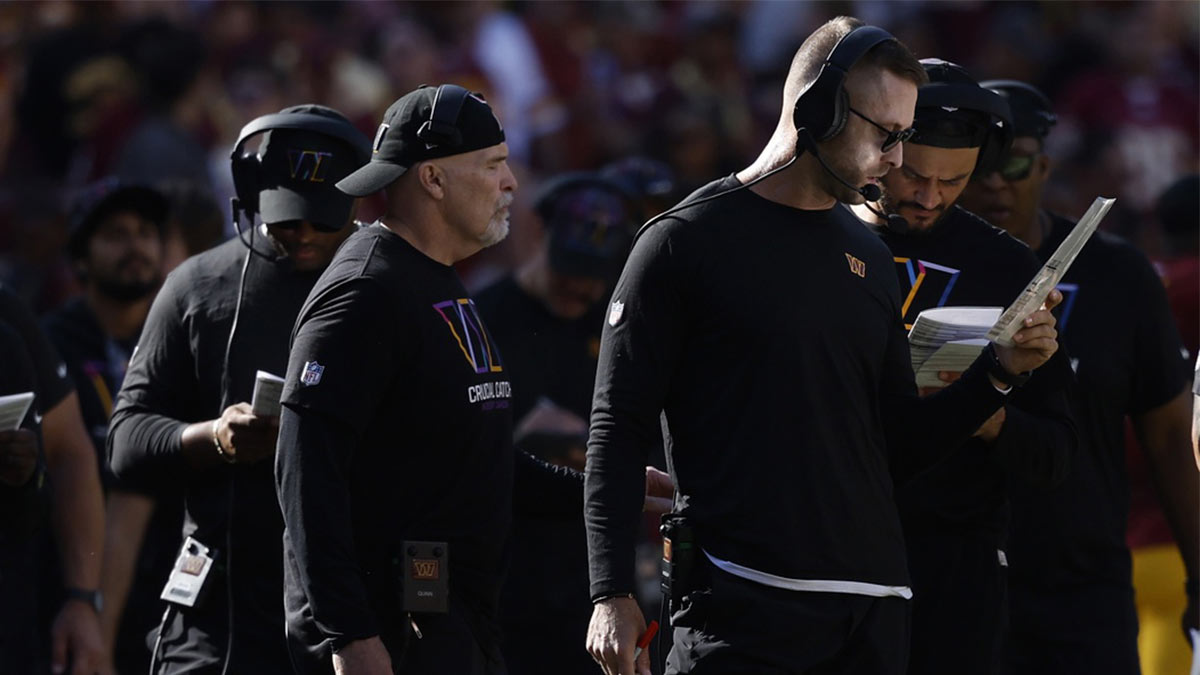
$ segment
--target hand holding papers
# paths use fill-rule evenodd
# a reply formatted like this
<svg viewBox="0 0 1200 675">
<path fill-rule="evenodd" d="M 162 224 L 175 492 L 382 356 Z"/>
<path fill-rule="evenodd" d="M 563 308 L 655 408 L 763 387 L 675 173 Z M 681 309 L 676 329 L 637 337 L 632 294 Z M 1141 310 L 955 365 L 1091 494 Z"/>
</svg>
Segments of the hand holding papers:
<svg viewBox="0 0 1200 675">
<path fill-rule="evenodd" d="M 18 487 L 25 484 L 36 470 L 38 451 L 37 437 L 34 431 L 18 428 L 27 413 L 35 395 L 31 392 L 0 397 L 0 483 L 12 487 Z"/>
<path fill-rule="evenodd" d="M 939 371 L 962 372 L 975 360 L 988 342 L 984 337 L 991 326 L 995 324 L 1002 311 L 1000 307 L 944 307 L 930 309 L 920 312 L 909 334 L 912 364 L 918 387 L 943 388 L 947 383 L 939 378 Z"/>
<path fill-rule="evenodd" d="M 264 371 L 257 371 L 251 406 L 253 413 L 257 416 L 265 416 L 276 417 L 280 415 L 281 407 L 280 403 L 284 382 L 283 378 Z"/>
<path fill-rule="evenodd" d="M 0 396 L 0 431 L 16 430 L 25 417 L 34 398 L 34 392 L 22 393 L 4 396 Z"/>
<path fill-rule="evenodd" d="M 1091 206 L 1051 257 L 1025 288 L 1015 302 L 1006 309 L 987 335 L 987 339 L 1006 347 L 1015 347 L 1012 336 L 1021 329 L 1023 320 L 1042 306 L 1050 292 L 1055 288 L 1079 253 L 1095 231 L 1100 221 L 1116 200 L 1109 198 L 1097 197 Z"/>
</svg>

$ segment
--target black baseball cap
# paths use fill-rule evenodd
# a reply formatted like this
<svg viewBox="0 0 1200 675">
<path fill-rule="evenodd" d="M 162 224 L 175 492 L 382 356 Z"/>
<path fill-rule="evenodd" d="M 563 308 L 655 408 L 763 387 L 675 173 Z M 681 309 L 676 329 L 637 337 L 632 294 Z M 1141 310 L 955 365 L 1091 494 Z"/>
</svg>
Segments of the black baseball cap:
<svg viewBox="0 0 1200 675">
<path fill-rule="evenodd" d="M 88 240 L 98 225 L 106 218 L 114 214 L 126 211 L 135 213 L 156 225 L 161 233 L 167 217 L 168 203 L 163 194 L 148 185 L 122 182 L 115 177 L 108 177 L 86 186 L 73 202 L 69 220 L 68 252 L 74 258 L 82 258 L 86 253 Z"/>
<path fill-rule="evenodd" d="M 546 186 L 534 205 L 548 230 L 550 267 L 565 276 L 610 279 L 619 274 L 632 243 L 632 225 L 630 196 L 621 185 L 597 173 L 579 172 L 560 176 Z"/>
<path fill-rule="evenodd" d="M 488 104 L 480 94 L 469 92 L 457 85 L 448 84 L 437 87 L 423 86 L 397 99 L 387 110 L 376 134 L 371 161 L 338 183 L 337 188 L 350 195 L 361 196 L 369 195 L 391 184 L 415 164 L 426 160 L 470 152 L 497 145 L 505 141 L 504 130 Z M 433 119 L 436 106 L 438 119 Z M 454 107 L 461 102 L 461 106 L 455 112 Z"/>
<path fill-rule="evenodd" d="M 1058 120 L 1048 97 L 1033 85 L 1015 80 L 990 80 L 979 83 L 981 86 L 995 92 L 1007 99 L 1012 113 L 1015 136 L 1031 136 L 1041 139 L 1046 137 Z"/>
<path fill-rule="evenodd" d="M 994 92 L 980 86 L 965 68 L 957 64 L 939 59 L 928 58 L 920 60 L 930 82 L 919 88 L 913 126 L 915 131 L 909 142 L 916 144 L 944 148 L 970 148 L 983 146 L 997 123 L 1011 127 L 1011 113 L 1005 100 Z"/>
<path fill-rule="evenodd" d="M 258 205 L 262 222 L 269 224 L 291 221 L 306 220 L 332 230 L 341 229 L 349 220 L 354 198 L 332 188 L 336 183 L 362 166 L 368 151 L 368 141 L 340 112 L 324 106 L 308 104 L 285 108 L 280 114 L 305 114 L 326 117 L 345 126 L 345 139 L 319 132 L 293 128 L 279 128 L 266 131 L 260 149 L 261 164 Z"/>
</svg>

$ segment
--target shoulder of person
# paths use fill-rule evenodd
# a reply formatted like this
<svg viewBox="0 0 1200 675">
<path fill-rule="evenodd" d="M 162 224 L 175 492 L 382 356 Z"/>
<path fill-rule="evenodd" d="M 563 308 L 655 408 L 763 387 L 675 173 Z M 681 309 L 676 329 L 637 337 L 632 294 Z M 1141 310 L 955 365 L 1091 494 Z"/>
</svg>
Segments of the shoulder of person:
<svg viewBox="0 0 1200 675">
<path fill-rule="evenodd" d="M 1024 242 L 1011 235 L 1005 230 L 995 226 L 976 214 L 955 204 L 953 211 L 957 220 L 953 225 L 957 227 L 968 228 L 971 236 L 980 240 L 980 245 L 987 247 L 991 251 L 996 251 L 1003 255 L 1019 256 L 1023 261 L 1035 264 L 1040 268 L 1040 264 L 1034 251 Z"/>
</svg>

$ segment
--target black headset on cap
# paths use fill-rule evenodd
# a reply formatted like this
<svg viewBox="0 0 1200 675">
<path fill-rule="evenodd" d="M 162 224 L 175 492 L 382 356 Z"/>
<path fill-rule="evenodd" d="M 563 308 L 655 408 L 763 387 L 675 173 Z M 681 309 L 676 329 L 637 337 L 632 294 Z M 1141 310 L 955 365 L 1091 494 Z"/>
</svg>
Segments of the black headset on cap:
<svg viewBox="0 0 1200 675">
<path fill-rule="evenodd" d="M 429 119 L 421 125 L 416 133 L 417 138 L 432 147 L 444 147 L 453 148 L 462 144 L 462 135 L 457 126 L 458 116 L 470 92 L 461 86 L 452 84 L 443 84 L 438 87 Z"/>
<path fill-rule="evenodd" d="M 1007 102 L 1000 96 L 986 88 L 973 84 L 946 82 L 937 82 L 923 85 L 919 91 L 917 108 L 959 108 L 983 113 L 989 117 L 988 128 L 980 148 L 975 170 L 977 176 L 995 167 L 1011 146 L 1014 132 L 1011 113 Z"/>
<path fill-rule="evenodd" d="M 305 131 L 329 136 L 344 142 L 354 150 L 363 165 L 370 159 L 370 148 L 367 138 L 347 121 L 340 121 L 336 118 L 310 113 L 292 113 L 274 113 L 259 117 L 244 126 L 231 152 L 231 170 L 236 196 L 232 201 L 232 215 L 235 226 L 240 233 L 239 213 L 252 220 L 259 210 L 258 197 L 261 186 L 261 162 L 256 154 L 242 152 L 248 139 L 265 131 L 282 130 Z"/>
</svg>

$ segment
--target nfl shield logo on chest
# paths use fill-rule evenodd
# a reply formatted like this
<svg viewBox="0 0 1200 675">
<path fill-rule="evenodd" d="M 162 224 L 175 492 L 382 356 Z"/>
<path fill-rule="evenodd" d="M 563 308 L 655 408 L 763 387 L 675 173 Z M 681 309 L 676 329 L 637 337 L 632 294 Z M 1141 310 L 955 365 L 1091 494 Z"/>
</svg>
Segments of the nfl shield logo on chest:
<svg viewBox="0 0 1200 675">
<path fill-rule="evenodd" d="M 311 386 L 319 384 L 323 375 L 324 367 L 315 361 L 310 361 L 304 363 L 304 368 L 300 376 L 301 383 L 306 386 Z"/>
</svg>

